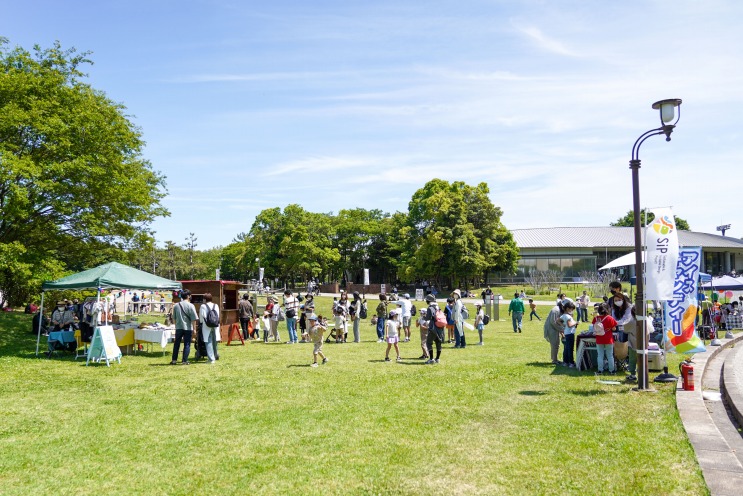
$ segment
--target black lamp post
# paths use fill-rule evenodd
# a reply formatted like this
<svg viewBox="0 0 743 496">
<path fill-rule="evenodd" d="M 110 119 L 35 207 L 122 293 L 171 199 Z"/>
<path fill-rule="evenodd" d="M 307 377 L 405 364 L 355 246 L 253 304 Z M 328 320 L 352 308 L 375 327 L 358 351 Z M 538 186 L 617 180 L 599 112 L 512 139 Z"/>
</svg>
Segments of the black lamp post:
<svg viewBox="0 0 743 496">
<path fill-rule="evenodd" d="M 632 157 L 629 164 L 632 171 L 633 203 L 636 280 L 637 289 L 635 297 L 635 307 L 639 338 L 637 346 L 638 391 L 648 390 L 648 368 L 646 318 L 646 306 L 644 300 L 644 290 L 640 215 L 639 170 L 641 162 L 639 158 L 639 150 L 643 142 L 650 137 L 664 134 L 667 142 L 671 140 L 670 136 L 680 118 L 680 111 L 681 99 L 668 99 L 656 102 L 652 105 L 653 109 L 659 110 L 661 126 L 646 132 L 637 139 L 632 150 Z M 675 108 L 679 110 L 674 122 Z"/>
</svg>

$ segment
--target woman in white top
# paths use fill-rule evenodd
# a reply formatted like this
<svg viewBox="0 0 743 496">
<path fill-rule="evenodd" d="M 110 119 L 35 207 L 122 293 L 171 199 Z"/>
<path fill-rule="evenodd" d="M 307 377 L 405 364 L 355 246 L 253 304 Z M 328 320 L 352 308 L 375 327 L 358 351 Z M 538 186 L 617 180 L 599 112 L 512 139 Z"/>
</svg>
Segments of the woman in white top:
<svg viewBox="0 0 743 496">
<path fill-rule="evenodd" d="M 201 337 L 206 344 L 206 349 L 209 362 L 213 364 L 218 357 L 216 332 L 218 332 L 219 326 L 211 327 L 207 325 L 207 315 L 213 310 L 215 310 L 217 314 L 217 322 L 220 322 L 219 313 L 219 305 L 213 303 L 213 297 L 211 293 L 205 293 L 204 298 L 205 302 L 201 305 L 199 312 L 199 319 L 202 327 Z"/>
</svg>

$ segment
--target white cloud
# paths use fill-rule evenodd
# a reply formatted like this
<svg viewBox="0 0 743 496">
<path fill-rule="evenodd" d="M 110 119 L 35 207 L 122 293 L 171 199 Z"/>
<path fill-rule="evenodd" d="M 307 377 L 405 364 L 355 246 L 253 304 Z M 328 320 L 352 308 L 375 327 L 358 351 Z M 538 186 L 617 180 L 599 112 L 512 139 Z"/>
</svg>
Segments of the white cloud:
<svg viewBox="0 0 743 496">
<path fill-rule="evenodd" d="M 520 33 L 524 35 L 530 40 L 535 43 L 537 47 L 548 52 L 568 57 L 579 57 L 580 55 L 576 52 L 566 47 L 564 43 L 560 41 L 547 36 L 543 33 L 541 29 L 536 26 L 530 25 L 521 25 L 516 21 L 512 20 L 511 23 L 514 28 Z"/>
</svg>

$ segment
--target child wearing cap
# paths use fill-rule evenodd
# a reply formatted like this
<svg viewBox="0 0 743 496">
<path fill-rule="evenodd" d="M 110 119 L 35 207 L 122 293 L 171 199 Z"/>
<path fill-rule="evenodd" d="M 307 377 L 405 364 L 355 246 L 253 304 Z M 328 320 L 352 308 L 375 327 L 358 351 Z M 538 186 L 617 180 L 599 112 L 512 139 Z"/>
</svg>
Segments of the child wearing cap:
<svg viewBox="0 0 743 496">
<path fill-rule="evenodd" d="M 323 365 L 329 361 L 322 351 L 323 341 L 323 335 L 327 328 L 324 324 L 321 316 L 316 316 L 315 314 L 311 314 L 308 318 L 309 322 L 309 328 L 307 333 L 303 335 L 303 340 L 311 339 L 314 344 L 313 351 L 313 360 L 312 367 L 317 367 L 318 365 L 317 361 L 318 355 L 322 358 Z"/>
<path fill-rule="evenodd" d="M 484 320 L 484 312 L 482 308 L 482 304 L 477 302 L 476 308 L 475 327 L 479 334 L 479 341 L 478 345 L 482 346 L 484 344 L 483 340 Z"/>
<path fill-rule="evenodd" d="M 385 327 L 385 340 L 387 343 L 387 347 L 385 361 L 390 361 L 389 354 L 390 350 L 393 345 L 396 351 L 397 357 L 396 359 L 398 362 L 402 360 L 400 355 L 398 343 L 399 341 L 398 325 L 399 327 L 398 316 L 398 311 L 392 311 L 389 315 Z"/>
</svg>

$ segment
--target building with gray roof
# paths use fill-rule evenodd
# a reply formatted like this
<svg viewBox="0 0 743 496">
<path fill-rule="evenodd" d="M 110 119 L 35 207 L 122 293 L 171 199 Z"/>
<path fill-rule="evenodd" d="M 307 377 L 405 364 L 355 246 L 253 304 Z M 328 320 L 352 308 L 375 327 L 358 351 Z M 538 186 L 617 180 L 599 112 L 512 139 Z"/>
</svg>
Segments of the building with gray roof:
<svg viewBox="0 0 743 496">
<path fill-rule="evenodd" d="M 520 252 L 517 274 L 513 276 L 498 274 L 499 282 L 520 282 L 531 270 L 559 270 L 567 280 L 579 277 L 581 272 L 588 271 L 594 272 L 604 265 L 634 250 L 634 232 L 632 227 L 568 227 L 517 229 L 511 231 Z M 734 271 L 743 273 L 743 240 L 712 234 L 690 231 L 678 231 L 679 246 L 702 247 L 703 259 L 702 271 L 715 275 Z M 630 267 L 625 271 L 620 271 L 625 278 L 634 273 L 634 267 Z"/>
</svg>

